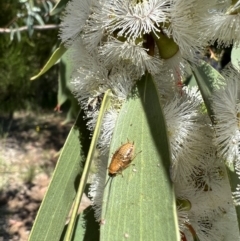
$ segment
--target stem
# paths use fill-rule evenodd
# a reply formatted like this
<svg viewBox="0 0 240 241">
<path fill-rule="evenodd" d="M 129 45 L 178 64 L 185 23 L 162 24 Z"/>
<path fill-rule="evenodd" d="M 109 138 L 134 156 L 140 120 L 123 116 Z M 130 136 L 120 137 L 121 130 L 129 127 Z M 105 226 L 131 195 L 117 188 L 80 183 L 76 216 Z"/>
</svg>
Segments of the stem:
<svg viewBox="0 0 240 241">
<path fill-rule="evenodd" d="M 0 33 L 7 33 L 16 32 L 20 32 L 28 30 L 28 27 L 26 26 L 18 28 L 15 29 L 5 28 L 0 28 Z M 45 26 L 39 25 L 35 25 L 34 24 L 33 29 L 42 30 L 57 29 L 59 28 L 59 25 L 51 24 L 49 25 L 43 25 Z"/>
</svg>

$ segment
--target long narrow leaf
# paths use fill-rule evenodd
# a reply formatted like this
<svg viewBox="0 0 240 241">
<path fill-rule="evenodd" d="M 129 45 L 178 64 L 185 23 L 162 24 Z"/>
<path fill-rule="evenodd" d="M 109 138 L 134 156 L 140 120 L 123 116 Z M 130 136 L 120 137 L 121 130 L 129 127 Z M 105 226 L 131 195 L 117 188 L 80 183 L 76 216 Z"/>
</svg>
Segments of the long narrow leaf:
<svg viewBox="0 0 240 241">
<path fill-rule="evenodd" d="M 81 164 L 85 159 L 85 153 L 89 146 L 89 138 L 88 140 L 89 133 L 86 133 L 85 121 L 83 121 L 83 115 L 81 112 L 76 123 L 72 128 L 70 132 L 63 148 L 56 167 L 50 184 L 47 192 L 39 210 L 30 235 L 29 241 L 59 241 L 65 224 L 66 218 L 69 213 L 74 198 L 76 194 L 75 186 L 79 179 L 82 168 Z"/>
<path fill-rule="evenodd" d="M 98 241 L 100 236 L 99 228 L 99 222 L 97 222 L 94 216 L 94 211 L 92 207 L 91 206 L 86 209 L 85 209 L 83 214 L 78 216 L 78 217 L 72 240 L 70 241 L 82 241 L 80 240 L 89 241 Z"/>
<path fill-rule="evenodd" d="M 128 99 L 121 109 L 115 128 L 110 149 L 110 153 L 114 153 L 123 143 L 130 142 L 134 142 L 137 156 L 133 161 L 135 165 L 127 168 L 123 173 L 123 178 L 120 174 L 112 179 L 112 184 L 105 188 L 103 204 L 101 233 L 100 240 L 104 241 L 137 240 L 154 240 L 175 241 L 179 241 L 179 234 L 177 222 L 175 198 L 172 184 L 169 176 L 170 166 L 170 159 L 169 146 L 166 127 L 162 110 L 160 104 L 158 95 L 152 79 L 149 75 L 137 84 L 136 92 L 133 97 Z M 111 156 L 109 162 L 111 161 Z"/>
<path fill-rule="evenodd" d="M 72 237 L 71 241 L 82 241 L 80 240 L 89 241 L 98 241 L 100 237 L 100 233 L 99 228 L 100 230 L 99 222 L 97 222 L 94 216 L 94 211 L 92 207 L 93 206 L 90 206 L 84 210 L 82 214 L 81 212 L 77 217 L 76 222 L 73 233 L 73 237 Z M 66 225 L 63 233 L 60 240 L 58 241 L 63 241 L 66 233 L 67 227 L 67 225 Z M 88 194 L 89 190 L 89 184 L 87 184 L 84 193 Z"/>
<path fill-rule="evenodd" d="M 80 182 L 73 209 L 72 214 L 64 240 L 66 241 L 70 241 L 71 240 L 74 229 L 77 216 L 77 213 L 78 209 L 86 184 L 90 168 L 94 155 L 96 148 L 96 146 L 100 132 L 101 128 L 102 120 L 105 113 L 105 112 L 109 106 L 110 100 L 110 90 L 106 90 L 101 106 L 99 113 L 99 114 L 95 128 L 91 142 L 91 143 L 84 168 Z"/>
<path fill-rule="evenodd" d="M 215 124 L 213 116 L 214 116 L 214 110 L 212 107 L 212 100 L 211 102 L 213 91 L 220 87 L 224 82 L 224 78 L 212 67 L 208 64 L 204 63 L 200 66 L 196 66 L 193 68 L 193 72 L 199 87 L 205 103 L 208 113 L 211 118 L 213 124 Z M 236 191 L 236 188 L 239 183 L 240 185 L 240 181 L 236 172 L 233 165 L 229 166 L 230 165 L 226 164 L 227 171 L 230 184 L 232 192 Z M 238 221 L 239 231 L 240 229 L 240 206 L 236 206 L 235 208 Z"/>
<path fill-rule="evenodd" d="M 214 123 L 214 115 L 213 110 L 211 106 L 212 105 L 211 100 L 213 91 L 221 87 L 224 83 L 224 79 L 217 70 L 216 70 L 210 65 L 205 62 L 201 62 L 203 63 L 199 66 L 193 66 L 192 69 L 194 76 L 196 80 L 206 106 L 209 116 L 213 123 Z"/>
<path fill-rule="evenodd" d="M 59 13 L 60 12 L 64 9 L 69 0 L 59 0 L 53 8 L 50 13 L 51 17 L 52 16 Z"/>
<path fill-rule="evenodd" d="M 38 74 L 30 78 L 32 79 L 29 80 L 34 80 L 41 76 L 42 75 L 50 69 L 62 56 L 67 50 L 64 46 L 65 45 L 61 44 L 60 45 L 54 52 L 45 65 Z"/>
</svg>

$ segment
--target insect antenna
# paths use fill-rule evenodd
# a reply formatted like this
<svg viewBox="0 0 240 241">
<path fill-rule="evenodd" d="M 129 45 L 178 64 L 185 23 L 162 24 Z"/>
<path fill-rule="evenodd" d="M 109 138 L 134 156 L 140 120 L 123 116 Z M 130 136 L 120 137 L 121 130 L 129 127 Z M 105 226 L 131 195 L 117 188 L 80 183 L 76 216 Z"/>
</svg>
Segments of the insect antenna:
<svg viewBox="0 0 240 241">
<path fill-rule="evenodd" d="M 106 207 L 105 218 L 107 215 L 108 207 L 110 195 L 112 185 L 113 177 L 115 176 L 109 176 L 109 177 L 104 187 L 105 190 L 105 188 L 109 182 L 110 181 L 109 189 L 107 190 L 109 190 L 107 196 Z"/>
<path fill-rule="evenodd" d="M 109 181 L 109 180 L 113 177 L 109 176 L 107 182 L 105 184 L 104 189 L 105 189 Z"/>
</svg>

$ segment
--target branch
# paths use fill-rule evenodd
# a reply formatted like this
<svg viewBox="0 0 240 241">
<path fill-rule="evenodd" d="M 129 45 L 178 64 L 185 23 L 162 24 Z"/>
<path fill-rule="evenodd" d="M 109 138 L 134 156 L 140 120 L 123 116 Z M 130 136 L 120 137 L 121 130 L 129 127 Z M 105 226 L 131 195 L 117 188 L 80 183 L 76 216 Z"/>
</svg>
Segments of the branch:
<svg viewBox="0 0 240 241">
<path fill-rule="evenodd" d="M 23 27 L 11 29 L 9 28 L 0 28 L 0 33 L 7 33 L 16 32 L 20 32 L 28 30 L 28 27 L 26 26 Z M 34 24 L 33 29 L 42 30 L 54 29 L 58 29 L 59 27 L 59 25 L 51 24 L 49 25 L 35 25 Z"/>
</svg>

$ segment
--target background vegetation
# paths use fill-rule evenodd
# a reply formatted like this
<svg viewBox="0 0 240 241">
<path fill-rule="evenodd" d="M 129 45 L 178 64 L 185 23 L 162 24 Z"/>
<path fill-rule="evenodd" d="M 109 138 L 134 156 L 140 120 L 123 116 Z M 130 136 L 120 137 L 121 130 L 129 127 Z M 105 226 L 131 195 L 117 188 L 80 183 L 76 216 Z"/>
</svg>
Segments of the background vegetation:
<svg viewBox="0 0 240 241">
<path fill-rule="evenodd" d="M 45 63 L 58 43 L 58 32 L 59 16 L 50 17 L 48 13 L 50 9 L 50 4 L 54 4 L 54 1 L 36 2 L 31 6 L 34 2 L 26 1 L 19 1 L 9 0 L 0 2 L 0 7 L 2 10 L 0 13 L 0 21 L 2 30 L 0 40 L 0 64 L 1 68 L 0 73 L 0 113 L 11 114 L 17 110 L 28 109 L 35 110 L 39 108 L 49 109 L 53 109 L 56 104 L 58 69 L 57 65 L 50 69 L 48 73 L 42 76 L 36 81 L 30 81 L 30 77 L 37 73 Z M 55 24 L 57 28 L 53 29 L 34 30 L 34 25 L 40 25 L 41 19 L 43 20 L 42 25 Z M 22 26 L 28 27 L 24 31 L 12 33 L 3 32 L 3 29 L 9 29 L 16 30 Z"/>
</svg>

